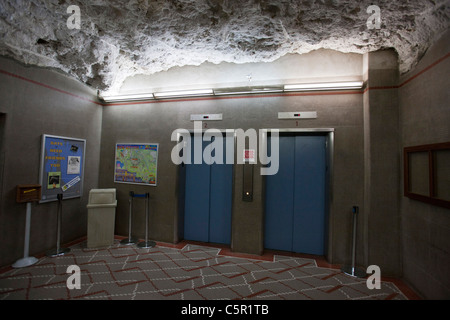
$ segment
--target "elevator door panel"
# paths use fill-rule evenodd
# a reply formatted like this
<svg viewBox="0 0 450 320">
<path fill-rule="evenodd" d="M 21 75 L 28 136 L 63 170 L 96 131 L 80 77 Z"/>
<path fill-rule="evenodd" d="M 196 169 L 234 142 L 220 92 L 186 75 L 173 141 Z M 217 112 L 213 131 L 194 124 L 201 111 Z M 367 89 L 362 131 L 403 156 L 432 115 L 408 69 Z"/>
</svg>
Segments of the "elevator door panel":
<svg viewBox="0 0 450 320">
<path fill-rule="evenodd" d="M 210 179 L 210 168 L 204 161 L 202 157 L 202 164 L 194 164 L 194 145 L 195 143 L 203 145 L 202 151 L 205 146 L 205 142 L 203 142 L 201 137 L 191 137 L 191 164 L 186 164 L 185 201 L 184 235 L 184 238 L 190 240 L 208 242 L 209 238 L 209 215 Z"/>
<path fill-rule="evenodd" d="M 233 164 L 226 164 L 226 144 L 224 139 L 223 150 L 223 164 L 215 164 L 210 165 L 210 207 L 209 211 L 210 215 L 209 236 L 209 242 L 229 244 L 231 243 L 231 222 L 232 200 L 232 184 Z M 226 139 L 234 139 L 233 137 Z"/>
<path fill-rule="evenodd" d="M 295 167 L 294 190 L 295 195 L 293 217 L 293 247 L 292 251 L 299 252 L 322 255 L 324 253 L 325 199 L 325 170 L 326 166 L 325 149 L 325 136 L 306 136 L 295 138 Z"/>
<path fill-rule="evenodd" d="M 293 194 L 292 189 L 294 176 L 292 170 L 294 166 L 294 153 L 288 151 L 295 147 L 294 140 L 290 137 L 279 136 L 279 169 L 276 175 L 267 176 L 266 181 L 266 215 L 265 222 L 266 226 L 265 231 L 265 247 L 269 249 L 274 249 L 291 251 L 292 247 L 292 230 Z M 269 154 L 271 144 L 269 142 Z"/>
<path fill-rule="evenodd" d="M 204 157 L 209 157 L 209 153 L 203 154 L 202 160 L 202 164 L 194 164 L 193 159 L 194 145 L 191 146 L 192 154 L 191 153 L 192 164 L 186 165 L 185 202 L 185 213 L 184 238 L 190 240 L 228 244 L 231 242 L 231 221 L 232 199 L 232 175 L 233 169 L 232 164 L 226 164 L 226 144 L 224 138 L 223 145 L 223 164 L 208 164 L 208 160 Z M 204 141 L 199 137 L 195 137 L 192 142 L 202 144 L 202 154 L 211 141 Z M 215 157 L 215 149 L 211 154 Z"/>
<path fill-rule="evenodd" d="M 278 174 L 266 177 L 266 205 L 265 232 L 265 248 L 272 249 L 323 255 L 324 251 L 325 207 L 325 185 L 326 153 L 324 136 L 280 136 L 279 153 L 279 169 Z"/>
</svg>

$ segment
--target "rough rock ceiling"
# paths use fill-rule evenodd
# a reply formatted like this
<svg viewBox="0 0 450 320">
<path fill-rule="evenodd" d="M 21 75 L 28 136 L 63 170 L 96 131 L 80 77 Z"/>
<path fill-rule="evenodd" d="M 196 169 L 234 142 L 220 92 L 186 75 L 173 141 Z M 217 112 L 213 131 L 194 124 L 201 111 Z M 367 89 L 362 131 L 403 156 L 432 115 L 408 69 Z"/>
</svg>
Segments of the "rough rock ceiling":
<svg viewBox="0 0 450 320">
<path fill-rule="evenodd" d="M 272 61 L 288 53 L 304 53 L 321 48 L 336 50 L 342 52 L 364 53 L 384 48 L 395 48 L 399 55 L 400 71 L 404 73 L 414 66 L 432 43 L 449 28 L 450 14 L 450 0 L 371 1 L 333 0 L 254 0 L 250 1 L 220 0 L 69 0 L 0 0 L 0 55 L 9 56 L 23 63 L 60 69 L 96 89 L 113 91 L 119 88 L 125 78 L 138 74 L 147 75 L 166 70 L 174 66 L 199 65 L 206 61 L 214 63 L 227 62 L 239 63 Z M 66 12 L 70 4 L 80 7 L 80 29 L 68 29 L 67 21 L 74 18 L 72 11 Z M 370 30 L 367 23 L 374 23 L 374 11 L 367 12 L 367 8 L 374 3 L 380 8 L 381 26 Z"/>
</svg>

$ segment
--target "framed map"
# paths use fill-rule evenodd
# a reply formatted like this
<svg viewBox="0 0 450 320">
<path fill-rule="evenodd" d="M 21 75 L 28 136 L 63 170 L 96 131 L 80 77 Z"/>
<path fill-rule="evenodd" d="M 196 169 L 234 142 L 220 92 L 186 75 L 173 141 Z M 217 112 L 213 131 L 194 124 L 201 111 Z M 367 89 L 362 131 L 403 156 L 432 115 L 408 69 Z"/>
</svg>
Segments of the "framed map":
<svg viewBox="0 0 450 320">
<path fill-rule="evenodd" d="M 125 143 L 121 144 L 117 143 L 115 151 L 115 167 L 114 182 L 119 183 L 126 183 L 144 185 L 157 186 L 157 163 L 159 144 L 155 143 L 141 144 Z"/>
</svg>

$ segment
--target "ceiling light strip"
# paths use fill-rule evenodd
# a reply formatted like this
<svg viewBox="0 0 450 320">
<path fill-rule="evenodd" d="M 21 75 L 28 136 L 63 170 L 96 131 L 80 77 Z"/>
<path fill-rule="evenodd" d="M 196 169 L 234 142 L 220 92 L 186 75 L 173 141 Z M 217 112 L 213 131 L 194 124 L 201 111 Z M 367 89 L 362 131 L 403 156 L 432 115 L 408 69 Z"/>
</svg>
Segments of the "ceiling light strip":
<svg viewBox="0 0 450 320">
<path fill-rule="evenodd" d="M 152 93 L 148 93 L 144 94 L 136 94 L 122 95 L 102 96 L 102 99 L 106 102 L 110 102 L 129 101 L 134 101 L 151 100 L 155 99 Z"/>
<path fill-rule="evenodd" d="M 111 96 L 104 96 L 102 97 L 105 102 L 134 101 L 138 101 L 160 99 L 183 98 L 206 96 L 240 95 L 255 94 L 292 92 L 299 91 L 301 92 L 312 91 L 340 90 L 363 89 L 364 81 L 349 81 L 347 82 L 312 83 L 296 84 L 291 84 L 278 87 L 258 88 L 240 88 L 241 90 L 237 88 L 205 89 L 160 92 L 141 94 L 135 94 Z"/>
<path fill-rule="evenodd" d="M 153 94 L 156 99 L 180 98 L 186 97 L 199 96 L 205 96 L 214 95 L 214 91 L 211 89 L 201 89 L 197 90 L 188 90 L 178 91 L 160 92 L 156 92 Z"/>
<path fill-rule="evenodd" d="M 328 90 L 340 90 L 357 89 L 361 89 L 363 86 L 363 81 L 352 81 L 348 82 L 341 82 L 319 83 L 314 83 L 296 84 L 284 85 L 284 91 L 305 91 Z"/>
<path fill-rule="evenodd" d="M 284 91 L 282 90 L 276 90 L 272 91 L 247 91 L 229 92 L 215 92 L 214 96 L 215 95 L 217 96 L 236 95 L 245 95 L 252 94 L 252 95 L 256 94 L 275 93 L 281 93 Z"/>
</svg>

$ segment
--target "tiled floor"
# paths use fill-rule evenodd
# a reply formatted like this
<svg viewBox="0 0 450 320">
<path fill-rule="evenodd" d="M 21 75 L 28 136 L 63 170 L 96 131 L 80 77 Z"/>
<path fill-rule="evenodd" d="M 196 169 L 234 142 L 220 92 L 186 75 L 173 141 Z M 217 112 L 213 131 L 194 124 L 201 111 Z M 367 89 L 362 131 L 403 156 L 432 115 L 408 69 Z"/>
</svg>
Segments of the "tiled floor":
<svg viewBox="0 0 450 320">
<path fill-rule="evenodd" d="M 315 259 L 300 256 L 268 255 L 260 256 L 235 256 L 225 249 L 209 246 L 187 243 L 173 245 L 158 243 L 156 247 L 145 249 L 122 245 L 118 238 L 111 247 L 100 249 L 87 249 L 85 240 L 70 246 L 70 253 L 57 257 L 41 257 L 35 265 L 19 269 L 7 268 L 0 272 L 0 300 L 75 299 L 102 300 L 106 299 L 135 300 L 153 299 L 160 300 L 213 300 L 220 299 L 255 300 L 259 299 L 304 300 L 380 300 L 385 299 L 406 300 L 410 297 L 399 289 L 399 285 L 391 282 L 382 281 L 381 289 L 368 290 L 365 279 L 349 277 L 336 268 L 320 266 Z M 67 281 L 72 274 L 66 273 L 69 265 L 79 265 L 81 289 L 71 289 L 67 288 Z"/>
</svg>

